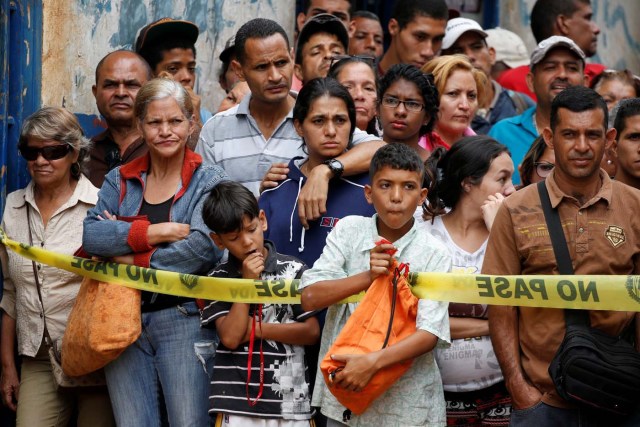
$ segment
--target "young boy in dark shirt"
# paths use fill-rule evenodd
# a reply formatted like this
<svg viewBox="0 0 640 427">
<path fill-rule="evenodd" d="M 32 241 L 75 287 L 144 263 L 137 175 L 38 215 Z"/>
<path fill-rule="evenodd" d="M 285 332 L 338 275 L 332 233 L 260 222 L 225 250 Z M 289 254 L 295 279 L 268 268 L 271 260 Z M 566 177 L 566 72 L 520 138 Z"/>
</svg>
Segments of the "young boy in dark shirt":
<svg viewBox="0 0 640 427">
<path fill-rule="evenodd" d="M 300 305 L 276 304 L 251 304 L 210 301 L 202 311 L 202 326 L 216 329 L 221 341 L 216 351 L 215 364 L 210 389 L 210 414 L 216 414 L 216 426 L 250 426 L 269 418 L 268 425 L 309 426 L 312 415 L 307 367 L 304 355 L 304 345 L 314 344 L 320 336 L 319 326 L 313 312 L 304 312 Z M 263 211 L 259 209 L 255 196 L 241 184 L 234 182 L 223 182 L 213 189 L 204 204 L 203 217 L 206 224 L 212 230 L 211 237 L 219 248 L 229 250 L 229 260 L 218 265 L 209 275 L 215 277 L 270 280 L 299 278 L 306 267 L 304 263 L 293 257 L 277 253 L 273 243 L 264 240 L 263 233 L 267 228 L 267 220 Z M 251 373 L 247 374 L 248 361 L 251 356 L 251 347 L 256 349 L 251 361 Z M 254 318 L 260 317 L 261 327 Z M 251 346 L 252 333 L 256 342 Z"/>
</svg>

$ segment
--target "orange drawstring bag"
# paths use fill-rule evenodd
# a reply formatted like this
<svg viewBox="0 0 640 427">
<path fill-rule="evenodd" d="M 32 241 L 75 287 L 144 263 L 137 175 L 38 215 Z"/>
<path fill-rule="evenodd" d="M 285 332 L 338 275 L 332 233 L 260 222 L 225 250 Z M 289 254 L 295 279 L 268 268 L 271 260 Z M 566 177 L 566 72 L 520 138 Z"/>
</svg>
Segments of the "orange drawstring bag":
<svg viewBox="0 0 640 427">
<path fill-rule="evenodd" d="M 334 385 L 332 376 L 343 368 L 343 363 L 332 360 L 330 355 L 341 354 L 365 354 L 383 349 L 413 334 L 416 330 L 416 320 L 418 299 L 411 291 L 407 281 L 409 264 L 399 264 L 395 259 L 390 269 L 390 274 L 376 278 L 367 291 L 364 297 L 345 325 L 320 364 L 320 368 L 330 391 L 342 405 L 346 406 L 345 420 L 349 418 L 349 413 L 362 414 L 370 404 L 390 387 L 410 368 L 413 360 L 409 360 L 392 365 L 378 371 L 362 391 L 354 392 Z"/>
</svg>

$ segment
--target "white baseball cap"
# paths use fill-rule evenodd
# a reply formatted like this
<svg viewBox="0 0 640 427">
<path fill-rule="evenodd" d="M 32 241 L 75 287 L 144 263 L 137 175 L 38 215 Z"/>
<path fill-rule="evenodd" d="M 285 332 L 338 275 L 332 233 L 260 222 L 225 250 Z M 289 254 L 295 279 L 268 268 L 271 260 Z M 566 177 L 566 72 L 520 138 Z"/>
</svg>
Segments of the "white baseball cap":
<svg viewBox="0 0 640 427">
<path fill-rule="evenodd" d="M 486 30 L 487 35 L 486 42 L 489 47 L 493 47 L 496 53 L 495 60 L 504 62 L 508 67 L 515 68 L 524 65 L 528 65 L 530 61 L 529 54 L 523 40 L 515 33 L 506 29 L 498 27 Z"/>
<path fill-rule="evenodd" d="M 539 43 L 532 53 L 530 59 L 530 67 L 532 68 L 543 60 L 551 50 L 562 47 L 572 52 L 581 60 L 584 66 L 586 57 L 584 53 L 572 39 L 562 36 L 552 36 Z"/>
<path fill-rule="evenodd" d="M 441 48 L 444 50 L 451 48 L 458 38 L 465 33 L 470 31 L 478 33 L 482 38 L 486 38 L 487 34 L 477 22 L 471 19 L 459 17 L 458 18 L 450 19 L 447 24 Z"/>
</svg>

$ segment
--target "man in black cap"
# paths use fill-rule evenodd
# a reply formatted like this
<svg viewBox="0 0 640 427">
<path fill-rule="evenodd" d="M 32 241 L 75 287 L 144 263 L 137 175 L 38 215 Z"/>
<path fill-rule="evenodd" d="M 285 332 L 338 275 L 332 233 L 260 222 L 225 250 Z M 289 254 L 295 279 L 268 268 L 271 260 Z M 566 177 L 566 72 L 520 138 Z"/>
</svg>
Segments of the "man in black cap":
<svg viewBox="0 0 640 427">
<path fill-rule="evenodd" d="M 235 33 L 226 41 L 224 50 L 220 53 L 219 58 L 221 62 L 221 68 L 218 79 L 220 85 L 227 93 L 230 92 L 235 85 L 240 80 L 239 78 L 231 66 L 231 61 L 236 60 L 235 47 Z"/>
<path fill-rule="evenodd" d="M 299 33 L 296 50 L 294 71 L 296 76 L 303 84 L 314 78 L 327 76 L 333 56 L 345 55 L 348 49 L 349 37 L 347 29 L 338 18 L 330 14 L 320 14 L 314 16 L 306 22 Z"/>
<path fill-rule="evenodd" d="M 198 129 L 212 116 L 211 112 L 201 107 L 201 98 L 194 91 L 196 76 L 196 50 L 195 46 L 199 33 L 198 27 L 192 22 L 167 18 L 162 18 L 142 28 L 139 33 L 135 45 L 135 49 L 149 64 L 156 77 L 165 72 L 172 75 L 174 80 L 180 82 L 189 94 L 193 103 Z"/>
</svg>

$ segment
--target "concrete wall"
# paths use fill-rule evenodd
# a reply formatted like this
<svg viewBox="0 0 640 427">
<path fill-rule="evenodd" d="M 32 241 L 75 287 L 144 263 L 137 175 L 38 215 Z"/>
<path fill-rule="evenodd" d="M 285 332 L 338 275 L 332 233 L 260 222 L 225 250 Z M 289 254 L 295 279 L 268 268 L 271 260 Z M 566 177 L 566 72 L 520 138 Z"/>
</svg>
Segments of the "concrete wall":
<svg viewBox="0 0 640 427">
<path fill-rule="evenodd" d="M 640 74 L 640 28 L 637 24 L 640 20 L 640 11 L 638 0 L 591 0 L 594 19 L 601 30 L 598 43 L 598 52 L 596 56 L 592 57 L 590 61 L 601 63 L 611 68 L 620 69 L 628 68 L 636 74 Z M 528 46 L 530 52 L 536 45 L 530 29 L 530 13 L 536 0 L 500 0 L 500 26 L 511 30 L 519 34 Z"/>
<path fill-rule="evenodd" d="M 195 90 L 202 96 L 204 106 L 214 112 L 223 96 L 216 79 L 220 65 L 218 57 L 227 39 L 245 22 L 255 17 L 263 17 L 277 20 L 292 36 L 295 16 L 295 2 L 291 0 L 59 0 L 43 0 L 42 102 L 46 105 L 64 105 L 73 112 L 84 114 L 98 114 L 90 87 L 94 84 L 94 67 L 104 55 L 116 49 L 131 48 L 139 29 L 148 23 L 166 16 L 196 22 L 201 32 L 197 44 L 198 77 Z"/>
</svg>

